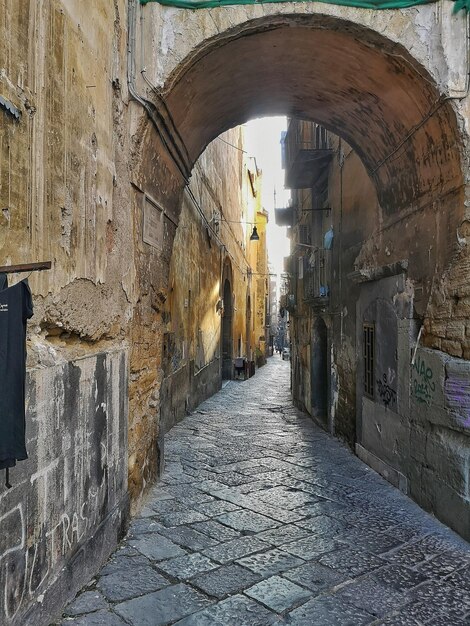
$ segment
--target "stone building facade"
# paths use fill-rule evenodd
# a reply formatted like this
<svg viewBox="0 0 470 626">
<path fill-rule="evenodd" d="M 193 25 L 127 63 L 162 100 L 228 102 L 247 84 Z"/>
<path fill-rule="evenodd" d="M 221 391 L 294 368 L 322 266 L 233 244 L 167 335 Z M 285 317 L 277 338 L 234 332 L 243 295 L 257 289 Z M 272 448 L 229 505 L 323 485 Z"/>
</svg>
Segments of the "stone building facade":
<svg viewBox="0 0 470 626">
<path fill-rule="evenodd" d="M 144 420 L 131 380 L 136 371 L 136 353 L 144 338 L 135 328 L 137 296 L 132 193 L 129 176 L 129 156 L 132 150 L 129 135 L 126 54 L 126 2 L 96 2 L 93 8 L 74 2 L 6 2 L 1 2 L 0 47 L 0 239 L 1 265 L 51 260 L 52 270 L 32 274 L 29 278 L 36 312 L 29 324 L 26 413 L 28 460 L 20 462 L 10 473 L 11 489 L 4 489 L 3 471 L 0 492 L 0 619 L 2 625 L 48 624 L 73 589 L 78 587 L 114 547 L 125 527 L 129 509 L 128 458 L 136 452 L 127 433 Z M 129 424 L 129 405 L 136 405 L 135 419 Z M 140 338 L 131 350 L 130 334 Z"/>
<path fill-rule="evenodd" d="M 315 123 L 292 119 L 286 137 L 286 184 L 292 188 L 292 206 L 280 211 L 279 221 L 290 222 L 292 255 L 289 259 L 290 283 L 287 305 L 291 315 L 292 359 L 292 389 L 295 400 L 327 429 L 349 441 L 363 460 L 466 538 L 470 538 L 470 503 L 468 499 L 468 411 L 470 395 L 470 363 L 464 356 L 468 342 L 460 327 L 461 309 L 454 305 L 444 324 L 433 321 L 433 292 L 443 282 L 436 277 L 436 269 L 454 235 L 430 207 L 403 220 L 387 220 L 369 176 L 355 151 L 345 142 Z M 437 339 L 430 329 L 439 327 L 446 337 Z M 418 254 L 418 247 L 427 250 L 428 256 Z M 460 302 L 458 285 L 453 301 Z M 410 230 L 415 240 L 412 244 L 408 235 Z"/>
<path fill-rule="evenodd" d="M 12 472 L 13 489 L 0 491 L 0 589 L 0 623 L 44 625 L 111 551 L 125 527 L 130 507 L 137 507 L 158 472 L 163 413 L 176 420 L 182 402 L 169 411 L 163 400 L 171 371 L 164 366 L 172 326 L 185 318 L 179 304 L 169 320 L 172 252 L 181 217 L 189 220 L 188 184 L 195 165 L 209 143 L 220 134 L 255 116 L 283 113 L 316 121 L 338 133 L 357 154 L 346 161 L 368 171 L 382 226 L 364 249 L 357 268 L 383 267 L 409 259 L 398 326 L 408 324 L 409 284 L 413 282 L 413 305 L 424 324 L 418 356 L 425 361 L 423 381 L 419 364 L 417 384 L 427 400 L 417 407 L 439 434 L 450 429 L 450 422 L 466 405 L 466 379 L 452 358 L 468 358 L 468 283 L 469 246 L 467 17 L 453 14 L 448 0 L 398 11 L 374 11 L 321 3 L 269 3 L 195 11 L 121 0 L 81 3 L 71 0 L 2 0 L 0 7 L 0 240 L 2 264 L 51 260 L 53 269 L 30 276 L 36 312 L 29 326 L 27 404 L 29 459 Z M 422 427 L 414 429 L 413 455 L 436 449 L 434 468 L 415 463 L 427 500 L 448 492 L 462 508 L 462 524 L 468 520 L 461 463 L 454 466 L 455 489 L 445 491 L 442 465 L 466 458 L 467 450 L 440 438 L 430 440 Z M 356 396 L 353 389 L 336 397 L 335 432 L 353 437 Z M 446 381 L 429 400 L 425 392 L 431 366 L 433 375 Z M 350 204 L 349 220 L 368 214 L 358 200 Z M 426 490 L 434 474 L 440 478 L 434 494 Z M 230 276 L 229 264 L 221 266 L 221 286 Z M 263 337 L 261 316 L 251 347 Z M 237 326 L 235 347 L 249 335 Z M 201 233 L 199 227 L 187 233 L 197 241 Z M 387 242 L 400 239 L 400 246 L 392 250 Z M 425 263 L 434 267 L 432 274 L 422 272 Z M 247 296 L 236 291 L 235 304 Z M 259 268 L 256 281 L 265 280 Z"/>
<path fill-rule="evenodd" d="M 160 402 L 161 410 L 161 433 L 165 432 L 179 419 L 220 388 L 223 379 L 240 378 L 253 374 L 258 356 L 265 355 L 266 300 L 268 292 L 266 230 L 267 214 L 261 207 L 262 174 L 253 158 L 243 151 L 243 127 L 237 127 L 210 144 L 196 164 L 188 190 L 184 198 L 170 266 L 169 291 L 163 314 L 166 325 L 163 340 L 163 379 Z M 243 358 L 246 364 L 244 373 L 234 371 L 234 361 Z M 255 226 L 260 239 L 250 239 Z"/>
</svg>

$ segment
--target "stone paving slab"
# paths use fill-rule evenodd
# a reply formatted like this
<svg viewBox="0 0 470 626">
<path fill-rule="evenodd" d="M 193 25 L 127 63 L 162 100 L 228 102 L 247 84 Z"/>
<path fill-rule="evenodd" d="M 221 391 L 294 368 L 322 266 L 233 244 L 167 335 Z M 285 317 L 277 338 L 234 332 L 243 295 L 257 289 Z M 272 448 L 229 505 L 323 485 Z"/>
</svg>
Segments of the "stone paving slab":
<svg viewBox="0 0 470 626">
<path fill-rule="evenodd" d="M 251 511 L 242 510 L 229 513 L 220 516 L 216 518 L 218 522 L 241 532 L 253 532 L 253 533 L 275 527 L 275 526 L 279 525 L 272 519 Z"/>
<path fill-rule="evenodd" d="M 234 594 L 252 585 L 260 580 L 261 576 L 238 564 L 232 564 L 223 566 L 216 570 L 196 577 L 192 579 L 191 583 L 206 593 L 210 596 L 220 599 L 225 597 L 230 594 Z"/>
<path fill-rule="evenodd" d="M 236 595 L 212 606 L 207 609 L 192 615 L 176 623 L 179 626 L 213 626 L 220 625 L 269 626 L 278 622 L 279 620 L 277 616 L 256 602 L 242 595 Z"/>
<path fill-rule="evenodd" d="M 165 438 L 166 466 L 158 484 L 150 489 L 145 504 L 119 548 L 90 583 L 63 612 L 62 626 L 271 626 L 457 626 L 470 625 L 470 546 L 359 461 L 348 448 L 319 428 L 289 401 L 289 364 L 274 357 L 248 381 L 233 381 L 170 431 Z"/>
<path fill-rule="evenodd" d="M 135 597 L 141 594 L 156 591 L 168 585 L 169 581 L 153 569 L 150 565 L 140 566 L 134 566 L 131 559 L 127 559 L 129 565 L 118 569 L 112 574 L 101 576 L 96 586 L 109 601 L 121 601 Z"/>
<path fill-rule="evenodd" d="M 267 577 L 288 570 L 305 562 L 302 559 L 287 553 L 283 550 L 275 548 L 261 553 L 254 554 L 237 560 L 237 563 L 264 577 Z"/>
<path fill-rule="evenodd" d="M 163 560 L 169 558 L 179 556 L 186 554 L 184 550 L 168 539 L 158 533 L 154 533 L 144 535 L 136 539 L 130 541 L 131 546 L 153 561 Z"/>
<path fill-rule="evenodd" d="M 283 576 L 288 579 L 307 588 L 313 596 L 326 589 L 330 589 L 348 580 L 348 575 L 337 572 L 316 562 L 308 562 L 284 572 Z"/>
<path fill-rule="evenodd" d="M 87 591 L 78 596 L 76 600 L 66 607 L 66 614 L 70 616 L 77 616 L 88 613 L 97 611 L 101 609 L 107 609 L 108 607 L 105 599 L 101 593 L 95 590 L 96 591 Z"/>
<path fill-rule="evenodd" d="M 128 624 L 120 617 L 113 612 L 106 610 L 97 610 L 97 611 L 81 615 L 80 617 L 66 621 L 67 626 L 128 626 Z M 92 610 L 91 605 L 89 610 Z"/>
<path fill-rule="evenodd" d="M 241 533 L 237 531 L 232 528 L 227 527 L 215 520 L 211 520 L 207 522 L 193 524 L 193 528 L 198 531 L 208 536 L 221 542 L 228 541 L 240 537 Z"/>
<path fill-rule="evenodd" d="M 308 590 L 293 583 L 280 576 L 273 576 L 264 580 L 245 591 L 245 594 L 258 601 L 277 613 L 283 613 L 289 609 L 310 599 L 311 595 Z"/>
<path fill-rule="evenodd" d="M 198 553 L 194 553 L 185 556 L 161 562 L 158 564 L 158 568 L 166 574 L 174 578 L 186 581 L 198 574 L 218 568 L 219 564 L 215 563 L 205 556 Z"/>
<path fill-rule="evenodd" d="M 365 626 L 373 622 L 373 616 L 362 610 L 349 604 L 341 599 L 330 596 L 325 596 L 310 600 L 305 604 L 290 613 L 289 626 L 296 626 L 319 625 L 326 626 Z"/>
<path fill-rule="evenodd" d="M 346 585 L 336 592 L 334 598 L 342 600 L 377 617 L 383 617 L 403 607 L 411 601 L 406 591 L 398 592 L 383 584 L 377 582 L 366 577 L 362 579 Z"/>
<path fill-rule="evenodd" d="M 141 596 L 115 606 L 114 610 L 132 626 L 161 626 L 175 621 L 189 614 L 204 608 L 212 602 L 199 592 L 184 584 L 178 584 L 154 593 Z"/>
<path fill-rule="evenodd" d="M 203 551 L 204 554 L 214 560 L 222 564 L 225 564 L 250 554 L 264 550 L 267 548 L 267 544 L 263 541 L 253 536 L 247 536 L 223 543 Z"/>
<path fill-rule="evenodd" d="M 184 525 L 179 525 L 179 526 L 167 528 L 166 527 L 162 527 L 159 533 L 172 541 L 172 542 L 193 550 L 201 550 L 209 547 L 218 545 L 219 542 L 205 534 L 199 532 L 194 528 Z"/>
</svg>

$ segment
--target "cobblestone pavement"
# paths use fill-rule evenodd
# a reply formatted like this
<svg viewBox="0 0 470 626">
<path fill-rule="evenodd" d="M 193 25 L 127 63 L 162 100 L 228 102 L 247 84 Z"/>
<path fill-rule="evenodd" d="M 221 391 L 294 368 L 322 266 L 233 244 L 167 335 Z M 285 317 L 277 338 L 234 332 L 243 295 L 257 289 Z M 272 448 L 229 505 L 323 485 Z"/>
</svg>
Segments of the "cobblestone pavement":
<svg viewBox="0 0 470 626">
<path fill-rule="evenodd" d="M 100 572 L 66 609 L 63 626 L 156 626 L 168 624 L 183 626 L 259 626 L 284 623 L 293 626 L 417 626 L 421 625 L 444 626 L 470 624 L 470 546 L 435 520 L 353 456 L 349 449 L 314 425 L 308 417 L 294 408 L 289 399 L 289 364 L 274 356 L 252 379 L 244 382 L 233 381 L 174 428 L 166 437 L 166 469 L 159 483 L 151 492 L 145 507 L 133 522 L 124 541 Z"/>
</svg>

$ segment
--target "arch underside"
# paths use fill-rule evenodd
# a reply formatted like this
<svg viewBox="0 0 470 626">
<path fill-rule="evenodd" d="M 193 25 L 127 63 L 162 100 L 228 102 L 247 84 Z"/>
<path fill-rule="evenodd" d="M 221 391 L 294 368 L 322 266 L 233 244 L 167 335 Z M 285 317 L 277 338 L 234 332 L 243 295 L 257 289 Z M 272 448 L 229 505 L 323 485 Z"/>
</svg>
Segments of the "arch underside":
<svg viewBox="0 0 470 626">
<path fill-rule="evenodd" d="M 178 69 L 167 84 L 165 91 L 166 105 L 193 164 L 209 143 L 223 131 L 254 117 L 281 114 L 316 121 L 345 139 L 357 152 L 374 182 L 383 209 L 390 213 L 411 205 L 415 206 L 439 199 L 462 185 L 459 130 L 451 103 L 443 98 L 423 68 L 418 66 L 407 51 L 372 31 L 340 20 L 318 15 L 313 17 L 296 16 L 255 20 L 245 27 L 208 42 Z"/>
</svg>

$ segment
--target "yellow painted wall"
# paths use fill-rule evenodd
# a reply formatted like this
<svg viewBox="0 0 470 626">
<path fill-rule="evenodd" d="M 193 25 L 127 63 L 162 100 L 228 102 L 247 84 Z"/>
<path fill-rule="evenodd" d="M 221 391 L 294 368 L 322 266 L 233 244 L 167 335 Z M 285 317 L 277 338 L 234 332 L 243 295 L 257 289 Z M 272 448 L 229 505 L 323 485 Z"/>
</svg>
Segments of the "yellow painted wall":
<svg viewBox="0 0 470 626">
<path fill-rule="evenodd" d="M 187 406 L 194 406 L 204 397 L 220 386 L 222 361 L 221 335 L 224 316 L 228 316 L 227 302 L 223 302 L 225 277 L 230 279 L 233 308 L 232 315 L 232 358 L 241 356 L 252 362 L 256 357 L 256 349 L 264 351 L 266 279 L 267 269 L 266 230 L 267 215 L 261 208 L 260 190 L 262 177 L 254 159 L 243 153 L 243 129 L 239 127 L 229 131 L 210 144 L 194 167 L 189 190 L 184 194 L 182 210 L 173 248 L 166 306 L 163 365 L 165 379 L 163 396 L 170 404 L 163 409 L 167 414 L 164 418 L 165 428 L 169 427 Z M 255 224 L 258 229 L 260 241 L 249 241 Z M 205 381 L 203 392 L 197 386 L 198 375 Z"/>
</svg>

